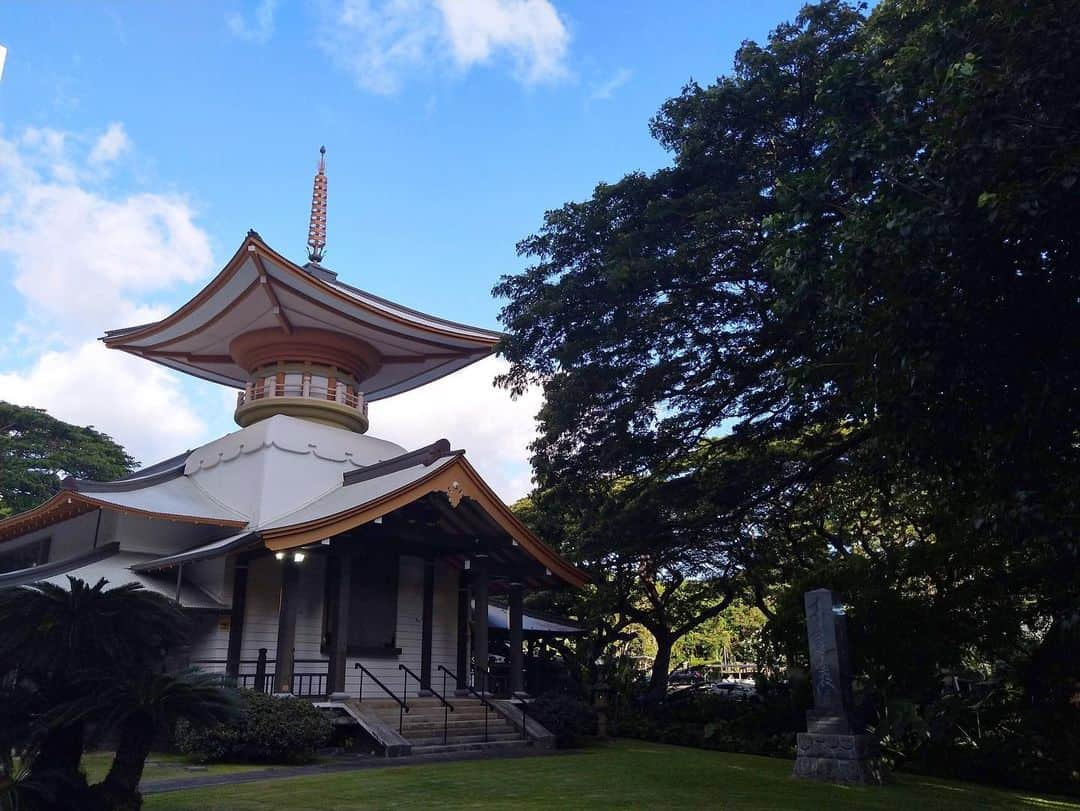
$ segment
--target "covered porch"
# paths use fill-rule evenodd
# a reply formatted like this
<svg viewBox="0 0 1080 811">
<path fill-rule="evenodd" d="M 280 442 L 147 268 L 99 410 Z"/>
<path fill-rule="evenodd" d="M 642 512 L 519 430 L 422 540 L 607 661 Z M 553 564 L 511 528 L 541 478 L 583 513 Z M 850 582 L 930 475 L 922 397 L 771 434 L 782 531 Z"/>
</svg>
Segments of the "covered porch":
<svg viewBox="0 0 1080 811">
<path fill-rule="evenodd" d="M 174 572 L 178 583 L 190 577 L 202 580 L 215 568 L 227 588 L 228 615 L 204 613 L 198 620 L 200 629 L 189 662 L 242 687 L 276 693 L 322 698 L 346 695 L 359 700 L 462 694 L 473 688 L 486 695 L 523 696 L 526 690 L 525 640 L 538 632 L 575 633 L 573 625 L 526 614 L 523 604 L 527 590 L 585 582 L 581 573 L 538 541 L 488 489 L 464 459 L 446 446 L 413 452 L 436 459 L 393 460 L 394 466 L 370 466 L 346 476 L 344 487 L 256 531 L 234 536 L 134 567 L 145 572 Z M 400 476 L 403 462 L 435 468 L 416 481 L 374 491 L 372 486 Z M 492 673 L 487 656 L 493 635 L 503 640 Z"/>
</svg>

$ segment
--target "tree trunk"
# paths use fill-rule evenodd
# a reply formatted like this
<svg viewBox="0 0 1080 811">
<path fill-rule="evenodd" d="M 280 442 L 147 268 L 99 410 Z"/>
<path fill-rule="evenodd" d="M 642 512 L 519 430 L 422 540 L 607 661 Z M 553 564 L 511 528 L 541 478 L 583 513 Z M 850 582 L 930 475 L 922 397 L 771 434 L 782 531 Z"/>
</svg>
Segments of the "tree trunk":
<svg viewBox="0 0 1080 811">
<path fill-rule="evenodd" d="M 77 774 L 83 752 L 85 725 L 81 720 L 76 722 L 55 728 L 47 733 L 36 760 L 40 768 L 54 769 Z"/>
<path fill-rule="evenodd" d="M 116 754 L 106 778 L 94 788 L 104 802 L 107 808 L 127 811 L 141 808 L 141 796 L 138 790 L 146 759 L 153 744 L 155 728 L 152 716 L 144 712 L 136 712 L 127 718 L 122 726 Z"/>
<path fill-rule="evenodd" d="M 671 657 L 674 640 L 665 635 L 658 635 L 655 631 L 652 632 L 657 645 L 657 651 L 653 662 L 650 686 L 645 699 L 651 703 L 657 703 L 666 697 L 670 667 Z"/>
<path fill-rule="evenodd" d="M 41 776 L 48 775 L 47 780 L 50 787 L 49 798 L 41 797 L 41 808 L 58 811 L 71 808 L 92 809 L 86 779 L 80 769 L 80 763 L 83 752 L 85 725 L 81 720 L 48 731 L 44 739 L 41 748 L 31 767 L 31 774 Z"/>
</svg>

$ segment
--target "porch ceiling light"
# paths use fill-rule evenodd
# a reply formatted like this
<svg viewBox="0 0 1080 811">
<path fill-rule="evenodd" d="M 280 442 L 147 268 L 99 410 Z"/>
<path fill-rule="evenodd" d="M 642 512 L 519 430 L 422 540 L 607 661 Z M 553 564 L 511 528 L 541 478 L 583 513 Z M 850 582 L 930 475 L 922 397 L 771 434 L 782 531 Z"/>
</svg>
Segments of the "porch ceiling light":
<svg viewBox="0 0 1080 811">
<path fill-rule="evenodd" d="M 299 551 L 294 553 L 293 560 L 295 563 L 299 563 L 303 562 L 306 556 L 304 552 Z"/>
<path fill-rule="evenodd" d="M 280 561 L 284 559 L 285 557 L 285 553 L 280 551 L 275 553 L 275 558 Z"/>
</svg>

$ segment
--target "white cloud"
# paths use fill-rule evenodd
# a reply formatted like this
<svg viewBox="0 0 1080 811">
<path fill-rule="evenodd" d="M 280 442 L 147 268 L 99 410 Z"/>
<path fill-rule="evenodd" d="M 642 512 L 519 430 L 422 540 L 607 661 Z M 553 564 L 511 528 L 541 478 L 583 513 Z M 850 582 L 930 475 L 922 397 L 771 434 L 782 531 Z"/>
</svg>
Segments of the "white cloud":
<svg viewBox="0 0 1080 811">
<path fill-rule="evenodd" d="M 46 409 L 53 417 L 78 425 L 91 425 L 111 436 L 143 464 L 151 464 L 203 441 L 208 427 L 183 397 L 178 376 L 144 360 L 108 348 L 92 339 L 68 350 L 44 352 L 29 369 L 0 373 L 0 399 L 20 405 L 29 405 Z"/>
<path fill-rule="evenodd" d="M 529 83 L 561 78 L 567 72 L 564 64 L 569 38 L 566 27 L 549 0 L 435 0 L 443 16 L 457 64 L 464 67 L 488 62 L 495 53 L 504 51 L 514 60 L 517 76 Z"/>
<path fill-rule="evenodd" d="M 420 447 L 443 437 L 448 438 L 453 448 L 465 448 L 470 462 L 505 501 L 510 504 L 531 490 L 531 471 L 527 447 L 536 435 L 535 415 L 540 409 L 542 395 L 537 388 L 512 401 L 508 392 L 492 387 L 493 378 L 506 369 L 506 362 L 496 358 L 488 358 L 444 378 L 407 393 L 370 405 L 371 435 L 397 442 L 408 449 Z"/>
<path fill-rule="evenodd" d="M 51 130 L 28 130 L 18 141 L 0 139 L 0 254 L 9 257 L 15 289 L 25 298 L 28 318 L 49 324 L 52 331 L 78 339 L 98 335 L 104 326 L 140 323 L 161 316 L 163 308 L 146 302 L 146 296 L 205 276 L 212 268 L 212 256 L 207 235 L 195 225 L 189 202 L 175 195 L 141 192 L 113 198 L 95 187 L 93 179 L 105 168 L 95 163 L 115 161 L 129 145 L 121 125 L 112 125 L 94 144 L 85 158 L 72 157 L 70 143 L 79 139 Z"/>
<path fill-rule="evenodd" d="M 461 71 L 507 58 L 516 79 L 526 84 L 554 81 L 567 76 L 566 60 L 570 34 L 551 0 L 341 0 L 332 6 L 323 6 L 323 30 L 318 42 L 336 64 L 351 73 L 361 88 L 388 95 L 399 90 L 407 74 L 419 70 L 434 71 L 448 66 Z"/>
<path fill-rule="evenodd" d="M 105 328 L 126 326 L 159 318 L 167 309 L 151 300 L 178 284 L 193 282 L 213 270 L 208 237 L 195 223 L 191 206 L 179 196 L 145 191 L 119 194 L 106 190 L 104 183 L 132 146 L 121 124 L 114 124 L 97 137 L 33 128 L 10 138 L 0 137 L 0 283 L 9 291 L 3 295 L 7 332 L 0 332 L 0 399 L 45 408 L 58 418 L 81 424 L 92 424 L 117 439 L 143 462 L 153 462 L 197 441 L 207 428 L 185 396 L 179 375 L 104 347 L 95 340 Z"/>
<path fill-rule="evenodd" d="M 113 122 L 103 134 L 95 141 L 88 158 L 91 164 L 98 165 L 115 161 L 130 148 L 130 141 L 123 126 L 120 122 Z"/>
<path fill-rule="evenodd" d="M 620 68 L 605 80 L 594 83 L 590 88 L 589 101 L 596 101 L 608 100 L 612 98 L 617 90 L 624 86 L 632 77 L 632 72 L 626 68 Z"/>
<path fill-rule="evenodd" d="M 268 42 L 274 32 L 274 18 L 278 0 L 261 0 L 254 10 L 250 24 L 241 13 L 235 12 L 226 16 L 226 24 L 232 34 L 241 39 L 262 44 Z"/>
</svg>

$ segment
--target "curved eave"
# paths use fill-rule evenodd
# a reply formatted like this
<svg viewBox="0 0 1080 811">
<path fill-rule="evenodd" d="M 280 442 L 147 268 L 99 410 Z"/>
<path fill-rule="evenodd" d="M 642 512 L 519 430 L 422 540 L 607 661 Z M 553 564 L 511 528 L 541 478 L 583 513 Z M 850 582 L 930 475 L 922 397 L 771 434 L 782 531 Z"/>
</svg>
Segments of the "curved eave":
<svg viewBox="0 0 1080 811">
<path fill-rule="evenodd" d="M 245 521 L 158 512 L 117 504 L 72 490 L 63 490 L 37 507 L 9 517 L 0 522 L 0 542 L 60 523 L 88 512 L 98 509 L 156 519 L 229 528 L 241 528 L 247 525 Z"/>
<path fill-rule="evenodd" d="M 313 543 L 373 521 L 433 492 L 444 492 L 455 484 L 461 487 L 463 496 L 473 499 L 527 554 L 550 571 L 553 576 L 573 587 L 580 588 L 588 582 L 587 575 L 546 545 L 529 530 L 489 487 L 464 457 L 458 455 L 448 464 L 442 465 L 421 478 L 372 500 L 333 514 L 297 524 L 261 530 L 265 545 L 273 551 L 281 551 Z"/>
<path fill-rule="evenodd" d="M 247 379 L 200 366 L 198 361 L 182 352 L 160 354 L 154 347 L 162 345 L 145 343 L 196 314 L 226 285 L 254 254 L 257 263 L 272 262 L 274 271 L 282 276 L 276 282 L 303 297 L 304 293 L 323 295 L 336 304 L 331 309 L 342 317 L 362 321 L 365 315 L 395 325 L 393 329 L 416 332 L 418 340 L 431 344 L 434 352 L 446 352 L 446 362 L 364 393 L 369 401 L 392 396 L 438 378 L 488 356 L 502 337 L 501 333 L 457 323 L 399 305 L 339 282 L 326 281 L 292 262 L 266 245 L 256 236 L 249 234 L 223 269 L 193 298 L 164 319 L 148 324 L 108 331 L 101 339 L 109 348 L 119 349 L 206 380 L 241 388 Z M 203 324 L 192 327 L 193 334 L 208 329 L 216 315 Z M 238 294 L 241 299 L 253 292 L 250 285 Z M 166 344 L 177 339 L 171 337 L 162 342 Z"/>
<path fill-rule="evenodd" d="M 144 475 L 135 474 L 129 477 L 108 482 L 85 479 L 65 478 L 62 483 L 62 488 L 66 491 L 85 493 L 94 492 L 125 492 L 143 489 L 178 478 L 183 475 L 186 458 L 186 454 L 181 461 L 176 462 L 170 467 Z"/>
</svg>

